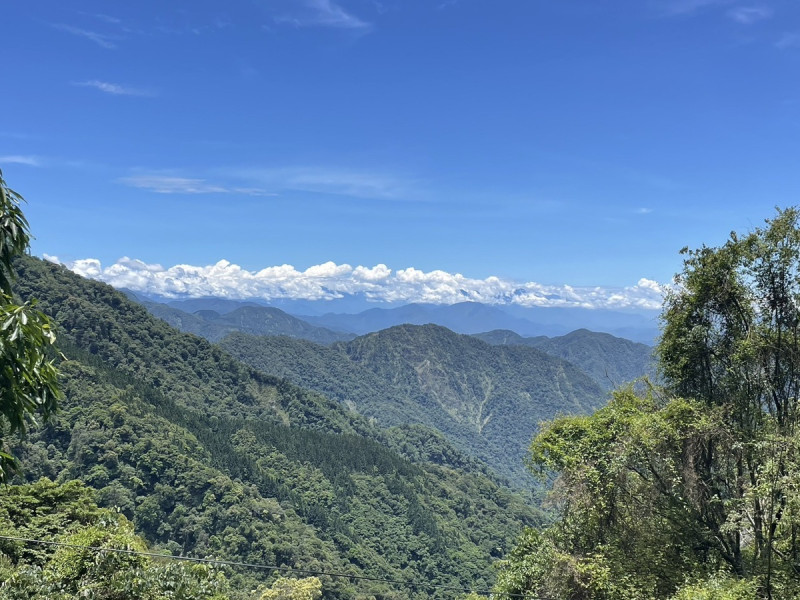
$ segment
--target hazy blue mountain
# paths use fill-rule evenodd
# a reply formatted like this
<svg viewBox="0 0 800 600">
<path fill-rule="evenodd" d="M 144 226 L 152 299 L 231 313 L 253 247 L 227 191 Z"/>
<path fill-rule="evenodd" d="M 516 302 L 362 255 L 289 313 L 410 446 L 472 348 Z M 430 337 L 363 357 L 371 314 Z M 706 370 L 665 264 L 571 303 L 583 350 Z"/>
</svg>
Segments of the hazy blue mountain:
<svg viewBox="0 0 800 600">
<path fill-rule="evenodd" d="M 581 328 L 609 333 L 643 343 L 652 344 L 658 335 L 656 312 L 626 312 L 554 307 L 550 308 L 534 307 L 527 308 L 514 305 L 493 306 L 472 302 L 464 302 L 451 305 L 412 304 L 391 308 L 376 307 L 359 313 L 293 314 L 313 324 L 336 330 L 353 332 L 361 335 L 402 324 L 438 324 L 460 333 L 472 334 L 498 329 L 511 330 L 522 336 L 560 336 Z"/>
<path fill-rule="evenodd" d="M 493 346 L 474 337 L 458 334 L 438 325 L 401 325 L 333 345 L 329 348 L 299 340 L 233 335 L 222 340 L 221 346 L 235 357 L 265 373 L 282 377 L 344 403 L 351 408 L 383 425 L 423 424 L 440 430 L 457 448 L 485 462 L 496 471 L 523 485 L 531 482 L 522 461 L 529 443 L 540 421 L 552 418 L 555 414 L 588 412 L 605 402 L 605 390 L 573 364 L 533 348 L 522 346 Z"/>
<path fill-rule="evenodd" d="M 235 300 L 219 298 L 206 298 L 174 299 L 150 296 L 142 293 L 123 290 L 131 298 L 163 304 L 192 314 L 200 310 L 213 310 L 222 316 L 244 306 L 269 306 L 279 309 L 311 324 L 336 331 L 361 335 L 402 324 L 439 324 L 459 333 L 471 334 L 500 329 L 511 330 L 522 336 L 560 336 L 579 329 L 603 332 L 653 346 L 658 334 L 658 310 L 632 310 L 622 311 L 568 307 L 526 307 L 514 304 L 488 305 L 475 302 L 464 302 L 451 305 L 378 303 L 371 301 L 362 294 L 344 295 L 340 298 L 324 300 L 286 299 L 264 299 Z"/>
<path fill-rule="evenodd" d="M 492 329 L 511 329 L 526 335 L 537 333 L 552 333 L 553 327 L 512 316 L 500 308 L 473 302 L 465 302 L 450 305 L 410 304 L 395 308 L 373 308 L 356 314 L 332 313 L 319 316 L 307 315 L 299 315 L 303 319 L 314 324 L 334 329 L 364 334 L 403 324 L 423 325 L 428 324 L 437 324 L 459 333 L 471 334 Z M 556 327 L 555 331 L 560 332 L 560 327 Z"/>
<path fill-rule="evenodd" d="M 199 311 L 213 311 L 222 315 L 229 313 L 239 308 L 256 306 L 265 306 L 266 303 L 253 301 L 233 300 L 222 298 L 193 298 L 181 300 L 170 300 L 164 303 L 171 307 L 175 308 L 188 313 L 195 313 Z"/>
<path fill-rule="evenodd" d="M 569 361 L 589 375 L 605 389 L 613 388 L 653 372 L 652 347 L 608 334 L 581 329 L 562 336 L 549 338 L 545 336 L 525 337 L 508 330 L 496 330 L 475 335 L 475 337 L 494 345 L 513 345 L 533 347 L 552 355 Z"/>
<path fill-rule="evenodd" d="M 181 331 L 198 335 L 212 341 L 218 341 L 232 332 L 242 332 L 254 335 L 282 335 L 294 338 L 306 339 L 323 344 L 352 339 L 355 335 L 335 331 L 315 326 L 273 307 L 259 306 L 254 304 L 240 305 L 233 310 L 222 314 L 208 307 L 216 304 L 206 301 L 184 305 L 192 307 L 204 305 L 208 308 L 197 310 L 193 313 L 188 313 L 169 305 L 149 302 L 143 303 L 149 312 Z M 217 306 L 221 308 L 230 307 L 226 300 Z"/>
<path fill-rule="evenodd" d="M 571 307 L 526 307 L 518 305 L 508 305 L 503 307 L 506 312 L 516 317 L 536 322 L 557 324 L 563 330 L 553 333 L 536 333 L 532 335 L 561 335 L 580 329 L 609 333 L 621 337 L 652 346 L 659 334 L 658 323 L 659 310 L 618 311 L 605 309 L 590 309 Z M 525 334 L 513 328 L 507 328 Z"/>
</svg>

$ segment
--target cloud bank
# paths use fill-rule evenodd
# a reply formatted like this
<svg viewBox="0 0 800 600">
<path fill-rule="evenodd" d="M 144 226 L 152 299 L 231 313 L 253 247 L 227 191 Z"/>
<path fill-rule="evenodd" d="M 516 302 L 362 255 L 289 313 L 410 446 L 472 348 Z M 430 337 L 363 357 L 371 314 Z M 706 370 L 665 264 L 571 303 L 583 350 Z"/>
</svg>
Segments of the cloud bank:
<svg viewBox="0 0 800 600">
<path fill-rule="evenodd" d="M 620 288 L 559 286 L 545 285 L 533 282 L 522 283 L 493 276 L 480 280 L 438 270 L 427 272 L 411 267 L 394 271 L 383 264 L 368 267 L 328 262 L 301 270 L 289 265 L 271 266 L 258 271 L 249 271 L 226 260 L 208 266 L 176 265 L 168 268 L 125 257 L 106 268 L 95 258 L 63 262 L 56 257 L 44 255 L 47 260 L 63 264 L 78 275 L 105 282 L 117 288 L 127 288 L 141 293 L 176 298 L 212 296 L 233 299 L 285 299 L 330 300 L 360 293 L 373 302 L 452 304 L 467 301 L 498 305 L 619 309 L 660 309 L 665 288 L 657 282 L 642 278 L 635 285 Z"/>
</svg>

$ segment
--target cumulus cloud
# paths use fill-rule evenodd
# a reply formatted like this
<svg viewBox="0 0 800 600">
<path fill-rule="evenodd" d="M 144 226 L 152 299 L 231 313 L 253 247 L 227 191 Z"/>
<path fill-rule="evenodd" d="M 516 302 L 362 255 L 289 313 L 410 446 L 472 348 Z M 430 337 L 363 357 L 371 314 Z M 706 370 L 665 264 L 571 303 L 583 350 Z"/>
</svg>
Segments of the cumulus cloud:
<svg viewBox="0 0 800 600">
<path fill-rule="evenodd" d="M 143 293 L 175 298 L 212 296 L 233 299 L 285 299 L 330 300 L 360 293 L 374 302 L 393 302 L 447 304 L 470 301 L 499 305 L 620 309 L 660 309 L 666 288 L 661 283 L 642 278 L 634 285 L 620 288 L 541 285 L 535 282 L 519 282 L 492 276 L 480 280 L 440 270 L 426 272 L 412 267 L 394 271 L 383 264 L 368 267 L 328 262 L 301 270 L 287 264 L 267 267 L 258 271 L 250 271 L 225 260 L 207 266 L 177 265 L 168 268 L 125 257 L 105 268 L 98 259 L 89 258 L 63 263 L 71 270 L 85 277 L 100 280 L 119 288 L 126 288 Z M 58 257 L 48 256 L 48 260 L 58 262 Z"/>
<path fill-rule="evenodd" d="M 155 95 L 152 91 L 125 86 L 118 84 L 96 80 L 91 80 L 82 82 L 73 82 L 73 85 L 84 87 L 91 87 L 108 94 L 116 95 L 147 97 L 151 97 Z"/>
</svg>

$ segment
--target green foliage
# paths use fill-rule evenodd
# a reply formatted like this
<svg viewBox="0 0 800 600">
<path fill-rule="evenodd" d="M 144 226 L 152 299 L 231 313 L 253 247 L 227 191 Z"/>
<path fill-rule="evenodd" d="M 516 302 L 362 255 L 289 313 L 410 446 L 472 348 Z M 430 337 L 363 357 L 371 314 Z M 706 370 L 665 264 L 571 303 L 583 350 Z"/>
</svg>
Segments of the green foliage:
<svg viewBox="0 0 800 600">
<path fill-rule="evenodd" d="M 683 587 L 673 596 L 672 600 L 756 600 L 758 587 L 756 579 L 741 579 L 726 575 L 716 574 L 704 581 L 690 584 Z"/>
<path fill-rule="evenodd" d="M 590 417 L 561 418 L 545 426 L 531 445 L 531 466 L 543 476 L 558 473 L 551 498 L 561 518 L 540 535 L 529 535 L 505 564 L 496 589 L 501 593 L 521 592 L 572 598 L 791 598 L 800 595 L 800 333 L 800 212 L 790 208 L 744 238 L 733 234 L 726 245 L 689 252 L 677 285 L 665 302 L 663 338 L 657 350 L 666 388 L 639 395 L 630 390 L 618 391 L 610 404 Z"/>
<path fill-rule="evenodd" d="M 56 409 L 59 394 L 56 368 L 48 353 L 55 343 L 55 336 L 48 317 L 33 308 L 33 303 L 15 304 L 12 299 L 12 283 L 15 277 L 14 260 L 26 252 L 30 238 L 28 224 L 20 208 L 22 197 L 7 187 L 0 170 L 0 483 L 5 482 L 18 466 L 13 456 L 4 450 L 4 433 L 25 432 L 27 422 L 39 414 L 46 418 Z"/>
<path fill-rule="evenodd" d="M 12 286 L 15 276 L 13 263 L 16 258 L 22 255 L 27 251 L 30 239 L 29 226 L 20 206 L 24 201 L 21 195 L 8 188 L 0 170 L 0 292 L 8 297 L 12 295 Z"/>
<path fill-rule="evenodd" d="M 271 588 L 263 592 L 260 597 L 260 600 L 317 600 L 322 594 L 322 584 L 318 577 L 311 577 L 300 579 L 296 579 L 280 577 L 272 584 Z"/>
<path fill-rule="evenodd" d="M 20 540 L 1 540 L 0 553 L 0 599 L 46 598 L 54 600 L 65 600 L 78 597 L 101 600 L 124 600 L 131 598 L 146 600 L 189 600 L 200 598 L 228 600 L 226 580 L 222 575 L 203 565 L 186 565 L 155 560 L 151 557 L 135 553 L 148 551 L 145 542 L 134 533 L 133 526 L 123 515 L 98 508 L 92 500 L 92 491 L 74 480 L 62 485 L 43 479 L 33 484 L 7 487 L 0 492 L 0 513 L 3 517 L 2 535 L 51 542 L 43 545 Z"/>
</svg>

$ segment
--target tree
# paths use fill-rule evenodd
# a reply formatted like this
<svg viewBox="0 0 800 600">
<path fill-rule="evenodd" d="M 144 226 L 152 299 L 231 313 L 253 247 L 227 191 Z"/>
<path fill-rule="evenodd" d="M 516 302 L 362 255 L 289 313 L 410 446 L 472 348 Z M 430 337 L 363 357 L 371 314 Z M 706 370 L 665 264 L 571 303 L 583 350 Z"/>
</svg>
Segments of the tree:
<svg viewBox="0 0 800 600">
<path fill-rule="evenodd" d="M 20 600 L 34 598 L 46 598 L 50 600 L 70 600 L 76 598 L 111 600 L 192 600 L 202 598 L 208 600 L 229 600 L 229 585 L 222 572 L 206 564 L 194 564 L 158 557 L 134 531 L 133 525 L 122 515 L 111 510 L 99 508 L 93 500 L 94 492 L 76 479 L 59 485 L 43 478 L 36 483 L 17 486 L 3 486 L 0 490 L 0 533 L 7 538 L 0 540 L 0 600 Z M 42 540 L 56 544 L 33 544 L 28 539 Z"/>
<path fill-rule="evenodd" d="M 662 336 L 657 351 L 664 386 L 640 395 L 629 389 L 617 391 L 607 407 L 588 417 L 565 417 L 544 425 L 531 446 L 531 467 L 545 477 L 558 473 L 551 498 L 561 518 L 543 533 L 528 532 L 501 570 L 497 591 L 566 598 L 789 598 L 800 593 L 800 253 L 800 211 L 789 208 L 744 237 L 733 233 L 722 247 L 690 250 L 664 306 Z"/>
<path fill-rule="evenodd" d="M 20 208 L 22 197 L 8 188 L 0 170 L 0 482 L 6 481 L 17 467 L 15 458 L 5 450 L 4 435 L 8 433 L 24 432 L 27 424 L 38 413 L 45 418 L 56 409 L 59 395 L 57 370 L 51 358 L 51 352 L 55 343 L 55 335 L 49 320 L 44 314 L 34 308 L 33 303 L 15 304 L 12 295 L 12 284 L 15 277 L 14 259 L 26 251 L 30 242 L 29 226 Z"/>
<path fill-rule="evenodd" d="M 721 248 L 704 248 L 687 253 L 684 269 L 678 279 L 679 287 L 666 298 L 663 334 L 658 352 L 669 392 L 694 398 L 725 416 L 725 429 L 703 441 L 694 465 L 702 485 L 698 488 L 704 507 L 702 517 L 718 539 L 718 549 L 736 576 L 757 575 L 765 597 L 772 598 L 780 574 L 800 578 L 800 518 L 798 514 L 800 462 L 800 403 L 800 210 L 793 208 L 779 211 L 776 217 L 743 238 L 734 233 Z"/>
<path fill-rule="evenodd" d="M 278 577 L 271 587 L 262 593 L 259 600 L 317 600 L 322 594 L 322 584 L 318 577 L 312 577 L 297 579 L 282 577 Z"/>
</svg>

